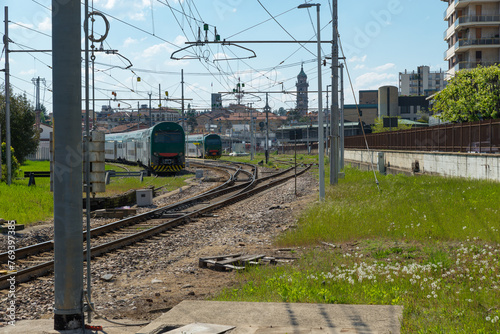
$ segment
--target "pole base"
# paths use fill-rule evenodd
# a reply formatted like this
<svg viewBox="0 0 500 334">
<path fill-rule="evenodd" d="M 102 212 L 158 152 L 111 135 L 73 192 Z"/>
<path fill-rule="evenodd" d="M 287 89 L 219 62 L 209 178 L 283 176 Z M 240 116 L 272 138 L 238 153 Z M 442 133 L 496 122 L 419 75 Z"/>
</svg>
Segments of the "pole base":
<svg viewBox="0 0 500 334">
<path fill-rule="evenodd" d="M 54 330 L 70 330 L 83 328 L 84 322 L 84 318 L 83 314 L 67 314 L 69 315 L 54 314 Z"/>
</svg>

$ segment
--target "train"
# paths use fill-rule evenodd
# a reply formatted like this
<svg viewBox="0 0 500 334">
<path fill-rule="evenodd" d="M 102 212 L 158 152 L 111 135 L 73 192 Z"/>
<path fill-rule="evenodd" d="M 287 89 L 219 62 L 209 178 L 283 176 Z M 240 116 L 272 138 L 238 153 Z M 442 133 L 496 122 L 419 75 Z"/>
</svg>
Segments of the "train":
<svg viewBox="0 0 500 334">
<path fill-rule="evenodd" d="M 216 134 L 196 134 L 192 135 L 187 135 L 187 156 L 190 157 L 212 159 L 219 159 L 222 154 L 222 141 L 220 136 Z"/>
<path fill-rule="evenodd" d="M 171 173 L 180 171 L 185 168 L 185 134 L 182 127 L 178 124 L 173 122 L 161 122 L 150 128 L 146 129 L 123 133 L 109 134 L 105 134 L 105 157 L 106 161 L 114 161 L 121 162 L 136 163 L 142 166 L 154 174 Z"/>
</svg>

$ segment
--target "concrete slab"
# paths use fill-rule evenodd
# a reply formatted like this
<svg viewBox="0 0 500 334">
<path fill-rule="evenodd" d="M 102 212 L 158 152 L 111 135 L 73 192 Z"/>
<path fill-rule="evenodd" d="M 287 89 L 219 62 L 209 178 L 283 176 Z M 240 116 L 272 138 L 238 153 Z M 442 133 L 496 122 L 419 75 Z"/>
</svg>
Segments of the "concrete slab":
<svg viewBox="0 0 500 334">
<path fill-rule="evenodd" d="M 361 334 L 389 333 L 393 334 L 400 333 L 400 320 L 402 316 L 402 306 L 313 304 L 283 303 L 222 302 L 212 301 L 183 301 L 168 312 L 156 319 L 152 323 L 138 331 L 138 334 L 155 334 L 164 333 L 174 328 L 194 323 L 209 323 L 236 327 L 230 334 L 250 334 L 271 333 L 275 334 L 288 333 L 356 333 Z"/>
<path fill-rule="evenodd" d="M 54 319 L 44 319 L 42 320 L 26 320 L 16 321 L 15 326 L 9 325 L 0 329 L 0 334 L 28 334 L 26 333 L 35 334 L 93 334 L 97 331 L 87 330 L 78 330 L 58 331 L 54 330 Z M 143 326 L 124 326 L 110 323 L 100 319 L 92 321 L 91 325 L 95 326 L 99 325 L 103 327 L 103 330 L 96 333 L 117 334 L 132 334 L 138 332 Z M 134 321 L 125 319 L 123 320 L 116 320 L 117 322 L 130 324 L 139 323 L 139 321 Z"/>
<path fill-rule="evenodd" d="M 171 334 L 188 334 L 186 333 L 193 334 L 219 334 L 224 333 L 234 328 L 234 326 L 216 325 L 212 324 L 198 323 L 194 323 L 196 324 L 191 324 L 175 329 L 165 332 Z"/>
</svg>

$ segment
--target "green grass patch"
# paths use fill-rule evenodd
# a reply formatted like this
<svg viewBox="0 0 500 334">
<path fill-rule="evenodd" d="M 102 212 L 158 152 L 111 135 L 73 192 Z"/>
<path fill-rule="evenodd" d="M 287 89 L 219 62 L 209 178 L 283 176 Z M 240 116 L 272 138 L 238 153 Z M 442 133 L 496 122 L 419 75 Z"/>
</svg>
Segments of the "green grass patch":
<svg viewBox="0 0 500 334">
<path fill-rule="evenodd" d="M 327 187 L 327 197 L 323 203 L 317 203 L 303 213 L 296 228 L 277 238 L 276 245 L 282 247 L 304 247 L 303 256 L 292 265 L 252 268 L 238 275 L 240 282 L 236 289 L 227 289 L 216 299 L 220 300 L 243 301 L 403 305 L 402 333 L 500 333 L 500 246 L 499 242 L 500 216 L 498 203 L 500 183 L 436 177 L 379 176 L 381 192 L 376 188 L 372 173 L 346 168 L 346 178 L 334 187 Z M 322 246 L 321 241 L 340 246 L 335 248 Z"/>
</svg>

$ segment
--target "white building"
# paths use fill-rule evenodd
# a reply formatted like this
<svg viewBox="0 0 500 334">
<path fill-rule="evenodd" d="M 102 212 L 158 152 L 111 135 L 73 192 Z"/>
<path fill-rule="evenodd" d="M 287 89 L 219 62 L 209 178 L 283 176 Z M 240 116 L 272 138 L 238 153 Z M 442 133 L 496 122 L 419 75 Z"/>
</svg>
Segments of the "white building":
<svg viewBox="0 0 500 334">
<path fill-rule="evenodd" d="M 409 72 L 405 70 L 405 73 L 399 73 L 399 95 L 404 96 L 429 96 L 443 89 L 446 85 L 445 76 L 445 72 L 441 71 L 437 72 L 431 72 L 429 66 L 419 66 L 416 71 Z"/>
<path fill-rule="evenodd" d="M 448 49 L 444 55 L 444 59 L 448 62 L 449 66 L 448 75 L 453 76 L 458 70 L 474 68 L 479 65 L 488 66 L 493 65 L 500 62 L 500 0 L 440 0 L 447 3 L 448 7 L 444 14 L 444 20 L 448 22 L 448 28 L 444 34 L 444 38 L 448 45 Z"/>
</svg>

